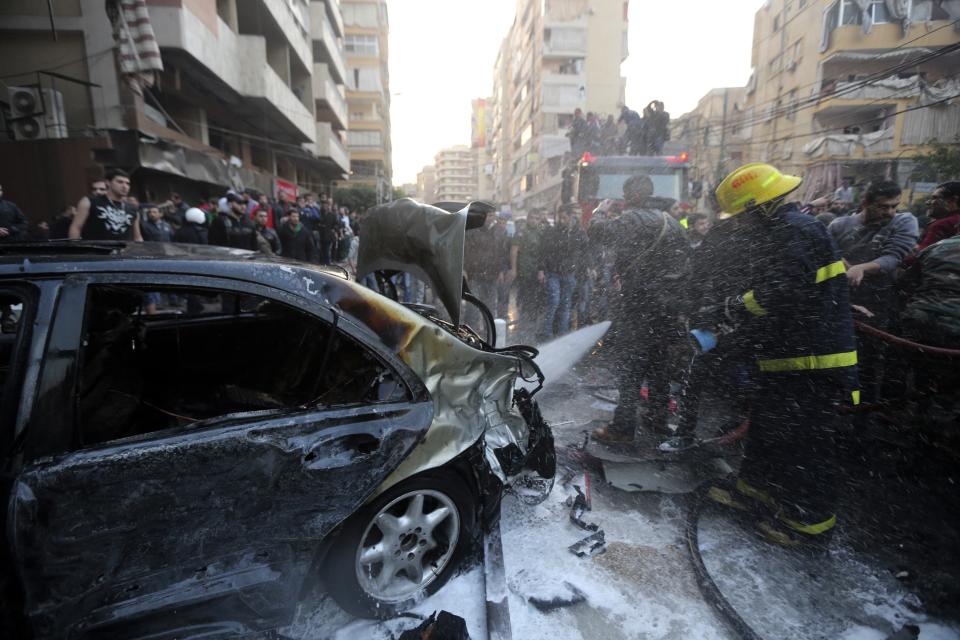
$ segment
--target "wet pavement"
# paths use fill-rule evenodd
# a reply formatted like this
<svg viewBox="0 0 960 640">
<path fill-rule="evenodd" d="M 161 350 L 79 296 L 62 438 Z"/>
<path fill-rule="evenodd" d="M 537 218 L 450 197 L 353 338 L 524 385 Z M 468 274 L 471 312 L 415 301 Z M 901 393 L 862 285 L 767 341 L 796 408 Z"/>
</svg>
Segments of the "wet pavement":
<svg viewBox="0 0 960 640">
<path fill-rule="evenodd" d="M 546 502 L 531 508 L 510 494 L 504 498 L 501 527 L 512 634 L 518 640 L 722 639 L 736 637 L 699 592 L 683 533 L 692 495 L 623 491 L 606 484 L 599 464 L 586 458 L 581 450 L 590 421 L 609 417 L 608 408 L 597 398 L 616 394 L 605 386 L 610 374 L 602 370 L 581 368 L 544 391 L 539 397 L 545 416 L 554 426 L 559 455 L 558 481 Z M 827 554 L 815 557 L 772 547 L 757 539 L 746 524 L 716 510 L 706 509 L 699 525 L 700 545 L 705 564 L 721 590 L 745 620 L 764 638 L 884 640 L 907 623 L 919 625 L 921 640 L 960 640 L 960 616 L 933 614 L 890 559 L 841 529 Z M 390 639 L 419 622 L 405 617 L 385 622 L 354 620 L 321 594 L 317 601 L 303 604 L 298 622 L 283 634 L 295 638 L 349 638 Z M 487 638 L 483 567 L 475 563 L 414 610 L 423 617 L 441 608 L 465 617 L 472 639 Z M 567 547 L 590 534 L 569 521 L 570 505 L 577 492 L 574 485 L 586 490 L 588 473 L 592 506 L 582 519 L 603 529 L 606 545 L 602 554 L 577 558 Z M 543 602 L 576 601 L 573 605 L 543 609 Z"/>
</svg>

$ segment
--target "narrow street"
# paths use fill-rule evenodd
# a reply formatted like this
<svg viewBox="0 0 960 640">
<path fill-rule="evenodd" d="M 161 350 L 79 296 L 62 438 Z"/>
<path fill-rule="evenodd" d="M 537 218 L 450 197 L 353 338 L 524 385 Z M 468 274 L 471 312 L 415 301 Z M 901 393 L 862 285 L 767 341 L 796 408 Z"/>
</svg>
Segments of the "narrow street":
<svg viewBox="0 0 960 640">
<path fill-rule="evenodd" d="M 686 516 L 692 505 L 692 494 L 624 491 L 606 483 L 597 460 L 590 461 L 581 451 L 588 422 L 609 415 L 595 396 L 582 381 L 603 379 L 605 372 L 581 367 L 538 395 L 547 418 L 554 426 L 559 456 L 557 483 L 548 499 L 532 509 L 510 494 L 503 500 L 501 530 L 513 638 L 527 640 L 588 639 L 633 640 L 729 639 L 737 638 L 701 594 L 685 540 Z M 748 526 L 726 513 L 707 507 L 699 523 L 700 548 L 711 577 L 741 616 L 762 638 L 884 640 L 907 624 L 919 625 L 921 640 L 955 640 L 960 638 L 960 617 L 949 622 L 927 614 L 923 603 L 910 584 L 863 552 L 862 537 L 841 533 L 824 557 L 776 548 L 756 538 Z M 303 606 L 301 620 L 285 632 L 289 637 L 387 640 L 418 624 L 416 619 L 401 618 L 381 623 L 352 619 L 324 597 L 316 607 Z M 425 616 L 444 609 L 465 618 L 472 639 L 487 638 L 483 564 L 468 568 L 436 594 L 423 602 L 412 613 Z M 584 472 L 590 474 L 592 507 L 581 519 L 598 525 L 606 537 L 605 552 L 579 558 L 567 548 L 590 534 L 571 523 L 570 513 L 577 486 L 584 488 Z"/>
</svg>

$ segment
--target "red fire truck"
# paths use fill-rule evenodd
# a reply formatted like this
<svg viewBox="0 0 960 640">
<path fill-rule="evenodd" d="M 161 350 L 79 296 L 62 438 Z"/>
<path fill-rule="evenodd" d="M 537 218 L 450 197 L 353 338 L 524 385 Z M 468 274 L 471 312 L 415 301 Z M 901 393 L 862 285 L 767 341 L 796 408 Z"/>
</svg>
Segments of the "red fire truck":
<svg viewBox="0 0 960 640">
<path fill-rule="evenodd" d="M 570 196 L 581 208 L 583 225 L 587 224 L 596 206 L 605 199 L 621 200 L 623 184 L 632 175 L 647 174 L 653 182 L 654 195 L 679 201 L 688 199 L 688 180 L 689 158 L 686 151 L 679 151 L 675 155 L 659 156 L 596 156 L 585 152 L 573 173 Z"/>
</svg>

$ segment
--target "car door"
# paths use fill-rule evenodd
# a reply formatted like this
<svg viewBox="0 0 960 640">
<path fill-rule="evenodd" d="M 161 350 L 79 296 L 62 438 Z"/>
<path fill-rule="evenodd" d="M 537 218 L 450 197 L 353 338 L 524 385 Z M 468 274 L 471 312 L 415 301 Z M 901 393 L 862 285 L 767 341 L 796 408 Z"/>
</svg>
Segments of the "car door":
<svg viewBox="0 0 960 640">
<path fill-rule="evenodd" d="M 168 282 L 118 281 L 100 277 L 67 289 L 84 300 L 83 318 L 57 316 L 51 341 L 61 350 L 47 358 L 72 358 L 74 374 L 68 384 L 42 383 L 48 401 L 61 402 L 61 412 L 39 412 L 49 422 L 57 422 L 60 436 L 47 453 L 41 447 L 15 480 L 11 508 L 13 549 L 24 583 L 28 612 L 40 637 L 90 634 L 123 637 L 229 636 L 286 623 L 322 538 L 353 512 L 418 442 L 433 418 L 428 394 L 375 348 L 360 342 L 343 319 L 331 324 L 329 309 L 310 308 L 276 290 L 205 279 L 202 287 L 171 287 Z M 146 316 L 136 300 L 178 300 L 176 312 Z M 359 371 L 368 377 L 378 372 L 365 396 L 344 386 Z M 336 385 L 316 396 L 309 377 L 322 369 Z M 239 340 L 257 335 L 252 350 Z"/>
</svg>

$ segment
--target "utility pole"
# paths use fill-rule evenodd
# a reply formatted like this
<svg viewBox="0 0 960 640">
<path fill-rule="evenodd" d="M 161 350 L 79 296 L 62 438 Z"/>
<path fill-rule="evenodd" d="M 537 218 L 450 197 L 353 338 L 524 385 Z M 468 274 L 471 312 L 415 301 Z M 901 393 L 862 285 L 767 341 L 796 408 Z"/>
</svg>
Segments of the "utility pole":
<svg viewBox="0 0 960 640">
<path fill-rule="evenodd" d="M 728 106 L 728 88 L 724 88 L 724 92 L 722 116 L 720 137 L 719 154 L 716 171 L 716 178 L 717 184 L 724 176 L 724 168 L 727 120 Z"/>
</svg>

